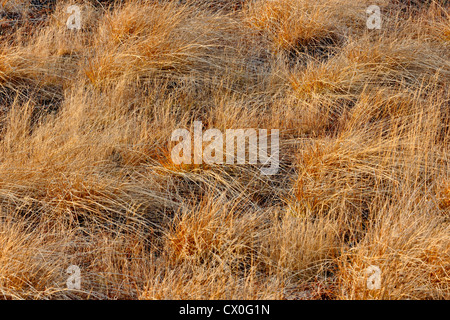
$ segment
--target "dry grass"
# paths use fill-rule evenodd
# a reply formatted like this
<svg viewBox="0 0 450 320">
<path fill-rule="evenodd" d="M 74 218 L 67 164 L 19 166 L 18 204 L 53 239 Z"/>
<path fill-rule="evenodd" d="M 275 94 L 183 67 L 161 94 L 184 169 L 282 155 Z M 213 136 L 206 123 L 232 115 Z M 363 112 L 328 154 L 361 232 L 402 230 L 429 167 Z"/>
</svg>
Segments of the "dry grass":
<svg viewBox="0 0 450 320">
<path fill-rule="evenodd" d="M 383 12 L 382 30 L 367 30 L 365 9 L 372 1 L 257 0 L 253 1 L 129 1 L 59 1 L 53 6 L 39 9 L 29 1 L 5 1 L 1 2 L 0 75 L 0 299 L 446 299 L 450 299 L 450 94 L 450 21 L 447 1 L 377 1 Z M 170 133 L 177 128 L 192 128 L 194 120 L 202 121 L 205 129 L 255 128 L 280 130 L 280 175 L 263 176 L 255 165 L 175 165 L 171 159 Z M 77 3 L 82 11 L 82 30 L 67 30 L 66 6 Z M 81 290 L 68 290 L 66 269 L 73 264 L 81 267 Z M 371 264 L 381 269 L 381 289 L 369 289 L 365 271 Z"/>
</svg>

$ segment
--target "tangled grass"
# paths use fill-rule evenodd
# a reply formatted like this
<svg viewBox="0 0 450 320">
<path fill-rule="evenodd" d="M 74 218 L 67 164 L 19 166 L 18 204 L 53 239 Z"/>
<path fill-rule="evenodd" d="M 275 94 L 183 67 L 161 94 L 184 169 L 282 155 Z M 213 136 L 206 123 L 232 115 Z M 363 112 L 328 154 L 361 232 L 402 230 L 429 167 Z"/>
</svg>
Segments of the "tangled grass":
<svg viewBox="0 0 450 320">
<path fill-rule="evenodd" d="M 252 1 L 82 1 L 53 1 L 4 1 L 1 5 L 0 75 L 0 297 L 6 299 L 450 299 L 450 92 L 450 15 L 447 1 L 256 0 Z M 203 121 L 205 128 L 255 128 L 280 130 L 280 170 L 278 175 L 262 176 L 255 165 L 175 165 L 170 158 L 170 135 L 176 128 L 190 128 L 195 120 Z M 383 27 L 379 30 L 367 30 L 365 9 L 374 3 L 382 8 Z M 72 4 L 81 6 L 82 30 L 67 30 L 67 6 Z M 372 265 L 381 269 L 381 288 L 375 291 L 367 287 L 365 270 Z M 81 290 L 68 289 L 66 269 L 73 264 L 81 268 Z"/>
</svg>

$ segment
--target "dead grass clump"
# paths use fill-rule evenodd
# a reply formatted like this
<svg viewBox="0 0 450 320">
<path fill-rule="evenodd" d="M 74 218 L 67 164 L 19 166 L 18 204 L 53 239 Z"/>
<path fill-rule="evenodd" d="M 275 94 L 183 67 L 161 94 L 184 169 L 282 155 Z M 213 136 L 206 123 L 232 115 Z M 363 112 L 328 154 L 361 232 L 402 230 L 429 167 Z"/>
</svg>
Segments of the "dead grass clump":
<svg viewBox="0 0 450 320">
<path fill-rule="evenodd" d="M 225 195 L 214 201 L 206 200 L 193 207 L 190 211 L 185 211 L 175 217 L 172 230 L 167 235 L 167 245 L 174 261 L 192 261 L 193 263 L 220 264 L 232 269 L 238 269 L 250 263 L 255 257 L 257 240 L 264 227 L 264 220 L 255 216 L 243 215 L 239 213 L 240 210 L 236 203 L 225 201 Z"/>
</svg>

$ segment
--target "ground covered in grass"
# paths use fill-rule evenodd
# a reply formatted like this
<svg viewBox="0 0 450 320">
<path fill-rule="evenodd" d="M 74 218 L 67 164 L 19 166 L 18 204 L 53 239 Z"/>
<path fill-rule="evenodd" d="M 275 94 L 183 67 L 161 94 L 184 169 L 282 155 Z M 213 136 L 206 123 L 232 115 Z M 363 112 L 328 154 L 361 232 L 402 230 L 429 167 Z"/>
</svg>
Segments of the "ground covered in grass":
<svg viewBox="0 0 450 320">
<path fill-rule="evenodd" d="M 450 13 L 447 1 L 331 0 L 289 0 L 81 1 L 1 1 L 0 18 L 0 299 L 450 299 Z M 262 176 L 257 165 L 178 165 L 171 160 L 171 133 L 178 128 L 192 128 L 194 121 L 203 121 L 204 129 L 215 128 L 223 131 L 234 128 L 280 129 L 280 168 L 277 175 Z M 382 29 L 368 30 L 366 7 L 378 4 L 382 13 Z M 81 30 L 67 29 L 67 6 L 75 4 L 81 8 Z M 77 265 L 81 272 L 81 289 L 67 289 L 67 267 Z M 381 283 L 379 290 L 367 285 L 367 267 L 379 267 Z"/>
</svg>

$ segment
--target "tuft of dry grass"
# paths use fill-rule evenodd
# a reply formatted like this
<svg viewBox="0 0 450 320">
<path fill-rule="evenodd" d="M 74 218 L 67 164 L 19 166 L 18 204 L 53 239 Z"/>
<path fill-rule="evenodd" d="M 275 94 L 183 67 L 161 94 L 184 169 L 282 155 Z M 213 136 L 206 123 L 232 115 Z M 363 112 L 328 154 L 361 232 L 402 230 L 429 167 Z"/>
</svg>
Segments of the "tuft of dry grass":
<svg viewBox="0 0 450 320">
<path fill-rule="evenodd" d="M 33 1 L 1 2 L 0 73 L 0 299 L 448 299 L 450 295 L 450 182 L 450 101 L 449 8 L 445 1 L 376 1 L 382 11 L 383 26 L 379 31 L 366 29 L 366 9 L 373 1 L 330 0 L 178 1 L 60 1 L 47 7 L 37 7 Z M 194 121 L 202 121 L 205 129 L 280 129 L 280 170 L 278 175 L 263 176 L 256 165 L 175 165 L 171 158 L 171 133 L 178 128 L 192 130 Z M 81 7 L 82 29 L 67 30 L 67 7 L 74 3 Z M 81 289 L 67 288 L 67 268 L 73 264 L 81 269 Z M 380 269 L 380 289 L 368 285 L 368 270 L 372 265 Z"/>
</svg>

